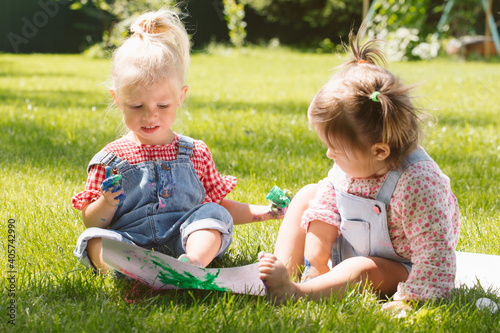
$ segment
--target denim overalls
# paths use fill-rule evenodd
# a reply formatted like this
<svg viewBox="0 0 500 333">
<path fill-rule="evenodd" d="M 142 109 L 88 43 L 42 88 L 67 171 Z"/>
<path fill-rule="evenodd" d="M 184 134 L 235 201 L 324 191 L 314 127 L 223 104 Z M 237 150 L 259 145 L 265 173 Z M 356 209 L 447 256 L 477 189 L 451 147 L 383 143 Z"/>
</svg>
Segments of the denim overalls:
<svg viewBox="0 0 500 333">
<path fill-rule="evenodd" d="M 148 161 L 131 165 L 127 160 L 122 159 L 111 153 L 101 151 L 92 158 L 89 167 L 98 164 L 105 166 L 109 165 L 118 173 L 122 175 L 121 185 L 126 196 L 122 205 L 118 207 L 108 229 L 94 228 L 88 228 L 80 235 L 74 253 L 81 262 L 91 267 L 86 251 L 86 246 L 89 239 L 103 237 L 137 245 L 145 248 L 152 249 L 173 256 L 177 256 L 185 252 L 186 239 L 192 232 L 203 229 L 214 229 L 221 232 L 222 244 L 217 256 L 222 256 L 232 241 L 233 220 L 228 211 L 223 207 L 215 203 L 209 203 L 201 204 L 205 198 L 205 191 L 197 175 L 190 157 L 194 149 L 193 139 L 185 136 L 179 136 L 177 159 L 172 161 Z"/>
<path fill-rule="evenodd" d="M 400 177 L 404 170 L 413 163 L 426 160 L 432 160 L 429 156 L 423 149 L 419 148 L 412 153 L 404 160 L 401 169 L 390 171 L 375 200 L 360 197 L 335 189 L 336 193 L 338 209 L 341 217 L 340 234 L 332 248 L 332 267 L 346 259 L 357 256 L 364 256 L 379 257 L 394 260 L 400 262 L 410 272 L 412 265 L 411 261 L 400 256 L 395 252 L 390 239 L 387 224 L 387 206 L 389 205 L 392 195 Z M 328 181 L 335 187 L 331 174 Z"/>
</svg>

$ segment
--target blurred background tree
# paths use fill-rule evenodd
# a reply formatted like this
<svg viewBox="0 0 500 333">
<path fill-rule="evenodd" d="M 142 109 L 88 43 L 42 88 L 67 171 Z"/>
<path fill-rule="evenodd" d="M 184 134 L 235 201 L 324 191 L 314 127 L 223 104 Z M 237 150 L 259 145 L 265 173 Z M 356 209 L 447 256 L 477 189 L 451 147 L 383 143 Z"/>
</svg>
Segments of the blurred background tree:
<svg viewBox="0 0 500 333">
<path fill-rule="evenodd" d="M 376 37 L 387 40 L 386 47 L 389 57 L 393 60 L 428 59 L 437 56 L 440 45 L 435 34 L 438 30 L 438 24 L 448 0 L 378 0 L 369 2 L 374 5 L 375 14 L 368 23 L 370 30 L 369 37 Z M 290 26 L 292 31 L 297 30 L 307 31 L 306 40 L 319 46 L 320 50 L 330 43 L 336 44 L 340 43 L 341 35 L 344 39 L 351 27 L 359 27 L 362 20 L 362 1 L 322 0 L 242 0 L 259 15 L 265 18 L 269 22 Z M 446 23 L 439 32 L 440 38 L 459 37 L 466 35 L 480 35 L 484 33 L 485 25 L 485 13 L 480 0 L 457 0 L 447 18 Z M 494 1 L 492 11 L 499 21 L 500 1 Z M 302 33 L 296 35 L 295 43 L 304 43 Z M 249 19 L 249 38 L 251 38 L 251 23 Z"/>
<path fill-rule="evenodd" d="M 102 41 L 93 45 L 86 51 L 89 55 L 99 57 L 105 56 L 105 52 L 118 46 L 129 33 L 129 27 L 133 20 L 143 12 L 152 10 L 174 4 L 174 1 L 156 0 L 75 0 L 70 7 L 73 10 L 81 10 L 85 4 L 92 3 L 99 12 L 102 24 L 103 34 Z"/>
<path fill-rule="evenodd" d="M 117 45 L 128 34 L 128 26 L 135 16 L 146 10 L 153 10 L 169 4 L 175 5 L 182 14 L 187 30 L 192 36 L 193 48 L 197 50 L 205 48 L 211 42 L 240 45 L 244 43 L 266 45 L 271 41 L 273 45 L 285 45 L 318 52 L 328 52 L 339 50 L 341 41 L 346 41 L 350 29 L 359 27 L 363 19 L 363 0 L 178 0 L 1 0 L 0 5 L 0 52 L 80 52 L 89 48 L 88 53 L 101 56 Z M 388 40 L 388 45 L 393 48 L 391 54 L 393 59 L 418 59 L 435 55 L 440 43 L 433 36 L 448 0 L 376 0 L 375 11 L 371 25 L 371 34 Z M 485 17 L 480 0 L 457 0 L 440 34 L 441 39 L 466 35 L 479 35 L 484 33 Z M 500 21 L 500 1 L 493 1 L 492 13 Z M 26 37 L 26 21 L 35 26 L 37 33 Z M 57 15 L 48 15 L 43 8 L 58 5 Z M 46 16 L 48 20 L 40 20 L 42 14 Z"/>
<path fill-rule="evenodd" d="M 353 1 L 335 0 L 240 0 L 247 6 L 248 37 L 249 41 L 256 42 L 260 39 L 268 40 L 272 38 L 278 38 L 283 44 L 315 49 L 324 45 L 330 45 L 328 41 L 338 44 L 348 33 L 352 27 L 359 26 L 362 21 L 362 0 Z M 254 25 L 253 21 L 265 19 L 264 24 Z"/>
<path fill-rule="evenodd" d="M 245 16 L 244 5 L 233 0 L 223 0 L 225 18 L 227 23 L 227 27 L 229 31 L 229 35 L 231 43 L 237 48 L 242 47 L 245 41 L 246 35 L 246 22 L 243 20 Z"/>
<path fill-rule="evenodd" d="M 485 13 L 480 0 L 461 0 L 455 1 L 452 9 L 447 16 L 443 26 L 438 28 L 438 24 L 443 15 L 445 7 L 449 0 L 376 0 L 374 8 L 375 14 L 369 24 L 369 37 L 385 40 L 385 50 L 391 60 L 429 59 L 437 56 L 441 44 L 443 44 L 443 39 L 468 35 L 480 35 L 484 33 L 485 27 Z M 498 14 L 500 10 L 500 2 L 497 1 L 493 9 Z M 439 35 L 441 42 L 437 39 Z"/>
</svg>

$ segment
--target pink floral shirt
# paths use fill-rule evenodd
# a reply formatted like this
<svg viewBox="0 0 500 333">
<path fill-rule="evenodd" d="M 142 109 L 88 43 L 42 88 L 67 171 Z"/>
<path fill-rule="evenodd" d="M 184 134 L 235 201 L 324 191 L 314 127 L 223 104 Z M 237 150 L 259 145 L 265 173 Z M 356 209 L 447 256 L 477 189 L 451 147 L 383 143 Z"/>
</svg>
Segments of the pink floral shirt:
<svg viewBox="0 0 500 333">
<path fill-rule="evenodd" d="M 454 286 L 456 270 L 456 261 L 455 250 L 459 235 L 459 212 L 457 200 L 450 188 L 450 180 L 433 161 L 423 161 L 412 164 L 404 171 L 395 189 L 387 210 L 388 230 L 395 251 L 400 256 L 411 260 L 413 266 L 407 281 L 399 284 L 394 300 L 422 300 L 445 297 Z M 303 216 L 301 226 L 307 229 L 309 222 L 319 220 L 336 226 L 340 226 L 340 218 L 336 203 L 335 192 L 329 181 L 322 180 L 315 198 L 310 204 Z M 337 188 L 351 194 L 370 199 L 375 199 L 387 175 L 380 178 L 355 179 L 345 173 L 335 164 L 330 172 L 330 179 L 334 179 Z"/>
</svg>

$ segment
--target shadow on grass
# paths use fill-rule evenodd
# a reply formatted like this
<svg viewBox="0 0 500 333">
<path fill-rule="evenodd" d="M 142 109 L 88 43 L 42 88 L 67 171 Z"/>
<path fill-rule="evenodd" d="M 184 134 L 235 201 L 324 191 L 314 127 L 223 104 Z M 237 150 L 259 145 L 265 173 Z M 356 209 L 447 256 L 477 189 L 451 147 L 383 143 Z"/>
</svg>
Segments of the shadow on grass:
<svg viewBox="0 0 500 333">
<path fill-rule="evenodd" d="M 49 168 L 57 166 L 68 168 L 80 168 L 84 171 L 90 158 L 107 144 L 119 136 L 116 128 L 104 132 L 98 128 L 99 123 L 99 116 L 105 114 L 104 110 L 93 113 L 86 111 L 89 116 L 77 114 L 78 110 L 90 110 L 96 99 L 85 99 L 87 94 L 83 92 L 55 92 L 47 91 L 32 93 L 26 96 L 32 106 L 44 106 L 43 110 L 28 110 L 21 92 L 11 91 L 4 95 L 0 95 L 0 102 L 11 106 L 15 116 L 10 118 L 5 117 L 0 120 L 0 148 L 2 152 L 2 163 L 6 166 L 29 164 L 42 168 Z M 258 132 L 265 132 L 265 125 L 257 124 L 258 128 L 253 128 L 242 135 L 250 138 L 259 137 L 255 143 L 250 139 L 244 147 L 240 141 L 234 140 L 222 131 L 217 132 L 209 147 L 217 151 L 219 145 L 228 153 L 233 156 L 239 156 L 243 150 L 255 155 L 255 160 L 269 159 L 268 155 L 286 157 L 296 143 L 289 140 L 289 135 L 286 131 L 269 133 L 265 136 Z M 287 109 L 296 109 L 300 107 L 293 103 L 287 105 L 266 103 L 262 104 L 246 103 L 241 102 L 236 104 L 221 102 L 214 106 L 214 110 L 221 109 L 227 110 L 232 108 L 262 110 L 266 115 L 273 111 L 287 116 Z M 213 127 L 203 131 L 192 130 L 185 134 L 204 141 L 204 137 L 209 131 L 213 137 Z M 232 167 L 231 161 L 214 156 L 219 161 L 218 167 L 222 170 Z M 273 149 L 272 144 L 261 145 L 264 141 L 269 143 L 269 140 L 284 144 L 278 149 Z M 193 108 L 207 108 L 206 104 L 199 102 L 191 104 Z M 51 104 L 57 101 L 58 110 L 51 110 Z M 238 127 L 238 120 L 228 119 Z M 92 128 L 92 121 L 96 121 L 96 127 Z M 68 110 L 58 111 L 62 108 L 68 108 Z"/>
<path fill-rule="evenodd" d="M 169 306 L 173 301 L 177 307 L 182 306 L 190 307 L 195 306 L 204 306 L 211 305 L 227 295 L 236 295 L 246 302 L 257 299 L 262 296 L 239 294 L 234 294 L 227 292 L 198 289 L 155 289 L 139 281 L 126 278 L 107 277 L 94 275 L 90 270 L 83 268 L 59 276 L 49 273 L 45 273 L 40 276 L 30 278 L 32 285 L 18 288 L 18 302 L 29 308 L 35 307 L 31 303 L 35 300 L 43 306 L 44 303 L 49 304 L 56 302 L 64 306 L 64 302 L 72 304 L 76 301 L 83 303 L 91 302 L 93 306 L 101 307 L 99 302 L 117 304 L 117 299 L 129 305 L 134 304 L 140 306 L 163 305 Z"/>
<path fill-rule="evenodd" d="M 166 289 L 156 290 L 138 281 L 121 281 L 117 283 L 117 291 L 120 295 L 121 299 L 127 303 L 147 306 L 152 305 L 169 306 L 172 301 L 176 303 L 176 307 L 213 306 L 214 302 L 218 302 L 222 299 L 229 297 L 239 297 L 242 302 L 247 303 L 253 300 L 255 301 L 263 296 L 240 294 L 234 294 L 230 292 L 213 291 L 198 289 Z"/>
<path fill-rule="evenodd" d="M 80 168 L 85 169 L 88 162 L 94 154 L 98 152 L 102 145 L 97 142 L 105 140 L 106 136 L 104 134 L 90 133 L 85 128 L 69 129 L 55 125 L 42 125 L 28 119 L 22 121 L 10 120 L 3 120 L 0 126 L 0 149 L 2 152 L 2 163 L 4 167 L 16 167 L 28 165 L 42 169 L 58 167 L 67 168 Z"/>
<path fill-rule="evenodd" d="M 66 108 L 74 108 L 91 109 L 95 106 L 106 107 L 110 100 L 106 100 L 105 95 L 93 95 L 86 91 L 77 91 L 73 90 L 69 91 L 55 90 L 32 90 L 28 88 L 24 89 L 17 88 L 15 89 L 3 89 L 0 95 L 0 102 L 5 106 L 10 105 L 16 113 L 23 110 L 16 110 L 20 103 L 23 107 L 27 105 L 27 100 L 34 107 L 57 108 L 58 110 Z"/>
</svg>

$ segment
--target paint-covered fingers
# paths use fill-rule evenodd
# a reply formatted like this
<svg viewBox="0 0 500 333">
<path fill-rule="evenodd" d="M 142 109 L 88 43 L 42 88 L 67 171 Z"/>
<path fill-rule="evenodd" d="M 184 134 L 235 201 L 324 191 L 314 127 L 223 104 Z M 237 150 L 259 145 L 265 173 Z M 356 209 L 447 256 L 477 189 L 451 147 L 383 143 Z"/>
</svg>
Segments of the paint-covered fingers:
<svg viewBox="0 0 500 333">
<path fill-rule="evenodd" d="M 120 187 L 120 181 L 122 177 L 120 174 L 113 174 L 113 171 L 111 167 L 107 166 L 105 168 L 105 179 L 102 184 L 101 187 L 102 191 L 105 192 L 109 190 L 112 190 L 113 188 Z"/>
<path fill-rule="evenodd" d="M 107 203 L 112 206 L 121 206 L 125 198 L 125 194 L 122 188 L 121 189 L 120 181 L 122 177 L 120 174 L 113 174 L 112 167 L 106 166 L 105 170 L 106 174 L 106 178 L 101 185 L 101 192 L 106 202 Z"/>
<path fill-rule="evenodd" d="M 101 187 L 101 192 L 103 197 L 107 204 L 111 206 L 115 206 L 117 207 L 122 205 L 126 197 L 124 192 L 121 186 L 115 187 L 114 186 L 106 190 L 102 189 Z"/>
<path fill-rule="evenodd" d="M 113 170 L 110 166 L 106 166 L 105 169 L 105 178 L 109 178 L 109 177 L 113 176 Z"/>
<path fill-rule="evenodd" d="M 282 219 L 284 215 L 280 210 L 280 209 L 275 207 L 272 205 L 265 206 L 263 205 L 261 206 L 253 206 L 252 208 L 253 218 L 252 222 L 273 220 Z"/>
<path fill-rule="evenodd" d="M 271 203 L 269 207 L 269 213 L 273 219 L 283 219 L 287 209 L 293 197 L 293 193 L 287 189 L 281 190 L 278 186 L 274 186 L 266 197 Z"/>
<path fill-rule="evenodd" d="M 278 220 L 279 219 L 283 219 L 285 215 L 288 208 L 288 206 L 282 208 L 274 205 L 275 204 L 272 204 L 268 206 L 269 208 L 268 214 L 274 219 Z"/>
<path fill-rule="evenodd" d="M 255 221 L 259 221 L 278 220 L 283 219 L 286 211 L 288 207 L 281 208 L 277 207 L 273 204 L 269 204 L 271 205 L 263 206 L 259 206 L 259 208 L 258 212 L 254 214 L 254 216 L 253 220 Z"/>
<path fill-rule="evenodd" d="M 125 194 L 121 189 L 120 187 L 121 192 L 116 198 L 115 196 L 115 201 L 118 201 L 117 206 L 121 206 L 123 203 L 126 197 Z"/>
</svg>

